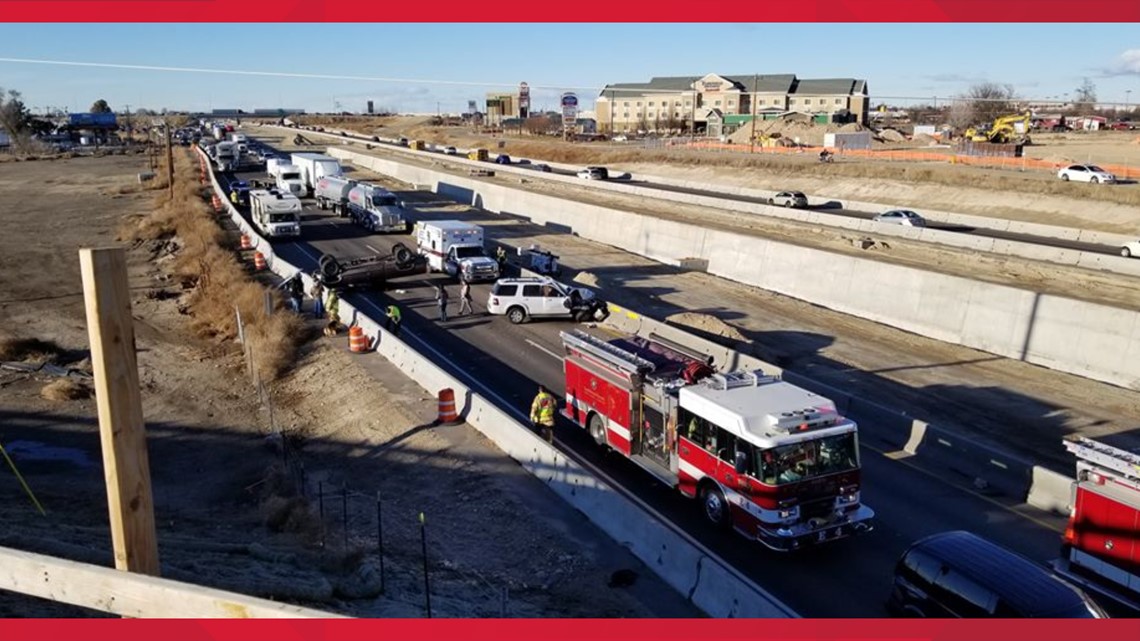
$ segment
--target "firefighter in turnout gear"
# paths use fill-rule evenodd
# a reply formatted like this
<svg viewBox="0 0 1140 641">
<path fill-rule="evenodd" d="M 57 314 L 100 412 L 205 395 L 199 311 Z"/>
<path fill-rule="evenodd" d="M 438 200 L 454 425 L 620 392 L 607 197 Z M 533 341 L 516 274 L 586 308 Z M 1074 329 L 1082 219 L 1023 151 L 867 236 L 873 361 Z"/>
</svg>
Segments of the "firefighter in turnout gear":
<svg viewBox="0 0 1140 641">
<path fill-rule="evenodd" d="M 555 420 L 554 416 L 555 412 L 555 399 L 547 392 L 543 386 L 539 386 L 538 393 L 532 403 L 530 418 L 532 424 L 536 429 L 541 429 L 544 437 L 548 442 L 552 443 Z"/>
</svg>

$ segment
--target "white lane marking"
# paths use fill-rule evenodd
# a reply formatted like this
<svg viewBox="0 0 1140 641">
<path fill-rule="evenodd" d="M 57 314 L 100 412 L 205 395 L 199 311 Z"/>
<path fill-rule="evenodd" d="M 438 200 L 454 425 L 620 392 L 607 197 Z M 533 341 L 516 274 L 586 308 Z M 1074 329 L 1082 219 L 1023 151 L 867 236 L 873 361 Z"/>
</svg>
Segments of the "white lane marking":
<svg viewBox="0 0 1140 641">
<path fill-rule="evenodd" d="M 381 254 L 382 252 L 371 246 L 372 245 L 365 244 L 364 246 L 368 249 L 377 254 Z"/>
<path fill-rule="evenodd" d="M 659 522 L 667 525 L 679 536 L 708 557 L 718 563 L 742 582 L 748 585 L 776 608 L 785 612 L 790 617 L 799 619 L 799 614 L 757 583 L 749 578 L 679 526 L 649 505 L 596 466 L 584 460 L 577 453 L 562 451 L 572 455 L 572 459 L 584 468 L 590 471 L 611 487 L 621 489 L 620 494 L 635 504 Z M 522 424 L 529 424 L 529 414 L 512 405 L 483 383 L 464 373 L 464 378 L 470 378 L 468 385 L 473 388 L 479 388 L 484 395 L 497 401 L 501 410 L 516 417 Z M 413 338 L 428 351 L 441 361 L 451 366 L 454 371 L 463 372 L 463 370 L 424 340 L 414 334 L 405 331 L 403 335 Z M 384 315 L 380 305 L 365 297 L 364 302 Z"/>
<path fill-rule="evenodd" d="M 307 255 L 315 260 L 319 261 L 320 257 L 320 253 L 316 253 L 315 249 L 311 248 L 307 243 L 303 243 L 299 241 L 294 241 L 293 244 L 299 249 Z"/>
<path fill-rule="evenodd" d="M 563 357 L 557 354 L 543 346 L 529 339 L 524 339 L 526 343 L 544 352 L 552 357 L 556 360 L 561 360 Z"/>
</svg>

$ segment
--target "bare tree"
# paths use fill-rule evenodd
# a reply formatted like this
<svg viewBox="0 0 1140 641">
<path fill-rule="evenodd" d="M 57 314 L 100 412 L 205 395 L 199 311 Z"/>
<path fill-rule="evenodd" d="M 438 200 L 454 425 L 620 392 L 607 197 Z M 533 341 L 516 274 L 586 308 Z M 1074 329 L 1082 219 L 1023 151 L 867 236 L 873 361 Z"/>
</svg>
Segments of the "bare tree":
<svg viewBox="0 0 1140 641">
<path fill-rule="evenodd" d="M 964 100 L 953 101 L 946 115 L 947 122 L 956 132 L 961 132 L 970 127 L 974 122 L 974 116 L 972 104 Z"/>
<path fill-rule="evenodd" d="M 23 102 L 20 92 L 13 90 L 5 91 L 0 87 L 0 128 L 6 131 L 10 137 L 12 145 L 18 149 L 25 149 L 29 142 L 32 117 L 27 107 Z"/>
<path fill-rule="evenodd" d="M 1095 108 L 1097 100 L 1097 92 L 1095 84 L 1089 78 L 1085 77 L 1081 84 L 1074 92 L 1074 98 L 1072 106 L 1072 110 L 1078 114 L 1087 114 L 1092 112 Z"/>
<path fill-rule="evenodd" d="M 969 124 L 975 124 L 992 123 L 996 118 L 1014 113 L 1016 109 L 1016 95 L 1012 85 L 989 82 L 972 85 L 965 95 L 960 97 L 959 102 L 965 102 L 969 107 Z"/>
</svg>

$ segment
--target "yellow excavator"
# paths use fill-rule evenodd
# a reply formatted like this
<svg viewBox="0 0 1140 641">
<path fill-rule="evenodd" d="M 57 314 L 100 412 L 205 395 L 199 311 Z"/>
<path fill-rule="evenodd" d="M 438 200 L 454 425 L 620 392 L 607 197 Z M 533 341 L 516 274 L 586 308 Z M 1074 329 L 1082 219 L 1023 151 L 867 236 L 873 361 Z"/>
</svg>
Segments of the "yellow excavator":
<svg viewBox="0 0 1140 641">
<path fill-rule="evenodd" d="M 1032 115 L 1029 111 L 1022 114 L 1009 115 L 996 118 L 993 123 L 986 126 L 967 129 L 964 133 L 965 138 L 974 142 L 986 142 L 998 144 L 1016 143 L 1020 145 L 1027 145 L 1031 144 L 1029 133 Z"/>
</svg>

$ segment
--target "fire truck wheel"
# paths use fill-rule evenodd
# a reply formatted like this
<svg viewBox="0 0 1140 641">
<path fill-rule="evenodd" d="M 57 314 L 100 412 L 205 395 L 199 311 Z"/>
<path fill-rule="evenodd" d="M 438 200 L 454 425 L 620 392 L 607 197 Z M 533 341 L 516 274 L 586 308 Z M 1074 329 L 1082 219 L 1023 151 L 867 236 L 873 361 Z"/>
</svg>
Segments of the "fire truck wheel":
<svg viewBox="0 0 1140 641">
<path fill-rule="evenodd" d="M 589 424 L 589 432 L 590 434 L 598 445 L 603 447 L 607 445 L 606 434 L 606 429 L 603 421 L 599 415 L 595 414 L 590 417 Z"/>
<path fill-rule="evenodd" d="M 712 485 L 706 485 L 701 491 L 701 502 L 702 508 L 707 519 L 718 527 L 727 528 L 729 521 L 729 506 L 723 494 L 720 489 Z"/>
</svg>

